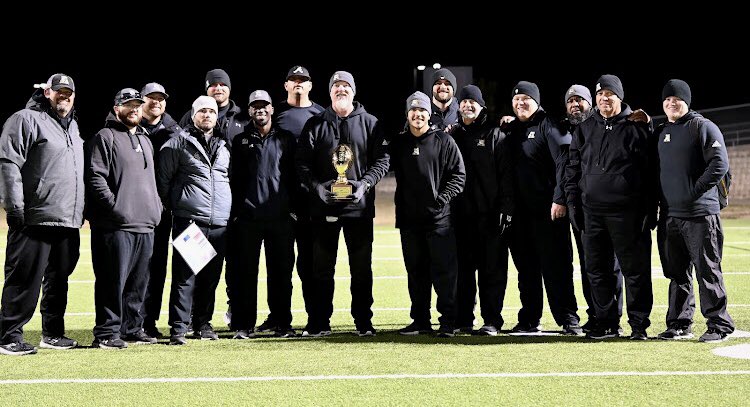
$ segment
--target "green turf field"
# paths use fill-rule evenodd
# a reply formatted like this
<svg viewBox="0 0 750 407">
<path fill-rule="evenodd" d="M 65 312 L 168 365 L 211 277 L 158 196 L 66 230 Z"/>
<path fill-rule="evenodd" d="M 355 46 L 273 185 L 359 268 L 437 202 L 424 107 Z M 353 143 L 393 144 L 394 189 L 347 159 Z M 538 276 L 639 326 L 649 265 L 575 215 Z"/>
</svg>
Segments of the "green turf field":
<svg viewBox="0 0 750 407">
<path fill-rule="evenodd" d="M 214 324 L 222 338 L 218 341 L 190 340 L 187 346 L 173 347 L 165 345 L 135 346 L 117 352 L 84 347 L 68 351 L 41 350 L 35 355 L 20 357 L 0 356 L 0 405 L 306 405 L 434 405 L 506 403 L 513 405 L 664 405 L 682 404 L 748 405 L 747 390 L 750 386 L 750 360 L 721 358 L 710 353 L 713 348 L 750 343 L 750 339 L 736 338 L 720 344 L 700 344 L 697 340 L 673 342 L 661 341 L 633 342 L 622 339 L 599 342 L 573 337 L 474 337 L 466 335 L 448 339 L 400 336 L 392 331 L 409 323 L 409 302 L 398 232 L 392 228 L 376 228 L 374 255 L 374 323 L 379 332 L 375 338 L 357 338 L 349 311 L 348 270 L 342 239 L 337 275 L 332 337 L 312 338 L 232 340 L 222 320 L 226 298 L 223 282 L 217 291 L 217 304 Z M 726 220 L 725 225 L 725 253 L 723 267 L 729 293 L 730 311 L 740 330 L 750 330 L 750 220 Z M 67 334 L 88 347 L 94 322 L 93 286 L 88 229 L 82 231 L 82 258 L 70 281 Z M 653 337 L 664 329 L 668 281 L 662 278 L 656 248 L 653 252 L 655 306 L 649 335 Z M 515 324 L 519 304 L 515 269 L 510 269 L 504 314 L 506 329 Z M 301 328 L 306 321 L 298 282 L 295 278 L 294 327 Z M 36 345 L 40 337 L 40 318 L 38 313 L 26 327 L 26 340 Z M 265 275 L 262 270 L 259 298 L 259 324 L 265 316 Z M 585 308 L 577 272 L 576 288 L 581 317 Z M 547 308 L 542 323 L 549 331 L 556 328 Z M 696 316 L 696 338 L 706 329 L 701 315 Z M 167 333 L 166 292 L 160 329 Z M 0 228 L 0 244 L 4 247 L 6 231 Z M 629 334 L 625 318 L 621 322 Z"/>
</svg>

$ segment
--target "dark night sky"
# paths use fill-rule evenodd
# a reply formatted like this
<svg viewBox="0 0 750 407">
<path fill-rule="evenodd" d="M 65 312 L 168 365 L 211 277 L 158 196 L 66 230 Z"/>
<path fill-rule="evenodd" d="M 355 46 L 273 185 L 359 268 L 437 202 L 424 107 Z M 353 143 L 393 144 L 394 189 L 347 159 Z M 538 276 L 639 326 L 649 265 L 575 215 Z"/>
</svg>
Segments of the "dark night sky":
<svg viewBox="0 0 750 407">
<path fill-rule="evenodd" d="M 326 107 L 330 102 L 326 88 L 331 74 L 338 69 L 348 70 L 354 75 L 358 92 L 355 99 L 363 103 L 367 110 L 385 122 L 387 130 L 398 128 L 403 124 L 405 99 L 413 90 L 413 66 L 438 62 L 445 66 L 473 66 L 475 83 L 482 88 L 486 100 L 497 114 L 510 114 L 510 91 L 518 80 L 527 80 L 540 85 L 542 106 L 555 115 L 563 114 L 562 95 L 570 84 L 579 83 L 592 88 L 597 78 L 604 73 L 616 74 L 623 80 L 626 102 L 635 107 L 642 107 L 653 115 L 661 115 L 661 88 L 670 77 L 686 80 L 693 89 L 693 108 L 698 109 L 745 103 L 750 103 L 750 82 L 745 78 L 747 67 L 739 62 L 744 56 L 723 54 L 718 48 L 704 47 L 698 51 L 665 52 L 653 47 L 617 46 L 612 49 L 592 42 L 584 49 L 571 52 L 565 38 L 556 36 L 543 46 L 538 44 L 525 51 L 518 51 L 515 45 L 493 46 L 485 39 L 472 42 L 464 51 L 458 41 L 443 44 L 442 50 L 415 40 L 388 42 L 378 37 L 322 47 L 300 42 L 292 44 L 272 43 L 272 33 L 260 33 L 232 42 L 207 43 L 203 41 L 190 43 L 190 34 L 174 34 L 160 39 L 164 45 L 160 58 L 142 50 L 154 45 L 143 38 L 132 38 L 134 44 L 118 43 L 106 48 L 98 47 L 92 33 L 76 32 L 70 35 L 76 40 L 64 48 L 57 47 L 45 57 L 43 40 L 36 39 L 26 42 L 9 42 L 4 51 L 5 59 L 15 63 L 4 63 L 5 94 L 0 103 L 0 119 L 4 120 L 12 113 L 22 108 L 33 91 L 32 84 L 45 81 L 52 73 L 63 72 L 73 77 L 77 87 L 76 107 L 82 131 L 93 134 L 102 126 L 115 93 L 122 87 L 141 87 L 152 80 L 164 84 L 170 96 L 166 110 L 178 119 L 198 95 L 204 94 L 203 82 L 206 70 L 219 67 L 228 71 L 232 80 L 232 98 L 244 108 L 250 90 L 267 89 L 277 103 L 284 97 L 283 83 L 287 71 L 293 64 L 302 64 L 309 69 L 313 78 L 313 99 Z"/>
</svg>

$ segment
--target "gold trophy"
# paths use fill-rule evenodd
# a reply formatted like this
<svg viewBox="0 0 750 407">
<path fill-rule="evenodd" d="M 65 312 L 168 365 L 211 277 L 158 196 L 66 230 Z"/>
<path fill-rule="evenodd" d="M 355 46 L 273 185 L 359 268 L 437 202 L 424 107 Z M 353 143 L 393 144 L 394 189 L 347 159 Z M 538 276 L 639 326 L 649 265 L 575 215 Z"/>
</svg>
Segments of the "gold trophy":
<svg viewBox="0 0 750 407">
<path fill-rule="evenodd" d="M 331 191 L 334 195 L 334 199 L 341 201 L 351 200 L 350 196 L 352 193 L 352 185 L 347 181 L 346 172 L 352 165 L 354 154 L 351 148 L 346 144 L 341 144 L 336 147 L 332 156 L 332 163 L 338 175 L 336 180 L 331 186 Z"/>
</svg>

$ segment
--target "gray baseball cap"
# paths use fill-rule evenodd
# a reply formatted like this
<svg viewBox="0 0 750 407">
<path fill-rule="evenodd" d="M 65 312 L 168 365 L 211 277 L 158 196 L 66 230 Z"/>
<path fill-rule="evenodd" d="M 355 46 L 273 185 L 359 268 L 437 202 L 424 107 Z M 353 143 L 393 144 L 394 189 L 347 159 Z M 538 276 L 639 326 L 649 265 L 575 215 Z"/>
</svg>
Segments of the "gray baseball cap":
<svg viewBox="0 0 750 407">
<path fill-rule="evenodd" d="M 141 95 L 146 96 L 147 96 L 152 93 L 161 93 L 164 97 L 166 100 L 169 96 L 166 92 L 164 87 L 158 83 L 154 82 L 146 84 L 141 91 Z"/>
</svg>

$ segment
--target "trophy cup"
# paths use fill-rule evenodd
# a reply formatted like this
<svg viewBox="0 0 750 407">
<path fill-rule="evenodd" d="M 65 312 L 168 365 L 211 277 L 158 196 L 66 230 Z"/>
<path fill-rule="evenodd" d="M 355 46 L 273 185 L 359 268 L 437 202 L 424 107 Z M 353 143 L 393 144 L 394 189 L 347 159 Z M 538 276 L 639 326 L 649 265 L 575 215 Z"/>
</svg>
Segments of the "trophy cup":
<svg viewBox="0 0 750 407">
<path fill-rule="evenodd" d="M 352 193 L 352 185 L 347 181 L 346 172 L 352 165 L 354 154 L 351 148 L 346 144 L 341 144 L 336 147 L 332 156 L 332 163 L 338 175 L 336 180 L 331 186 L 331 191 L 334 195 L 334 199 L 341 201 L 346 201 L 352 199 L 349 197 Z"/>
</svg>

